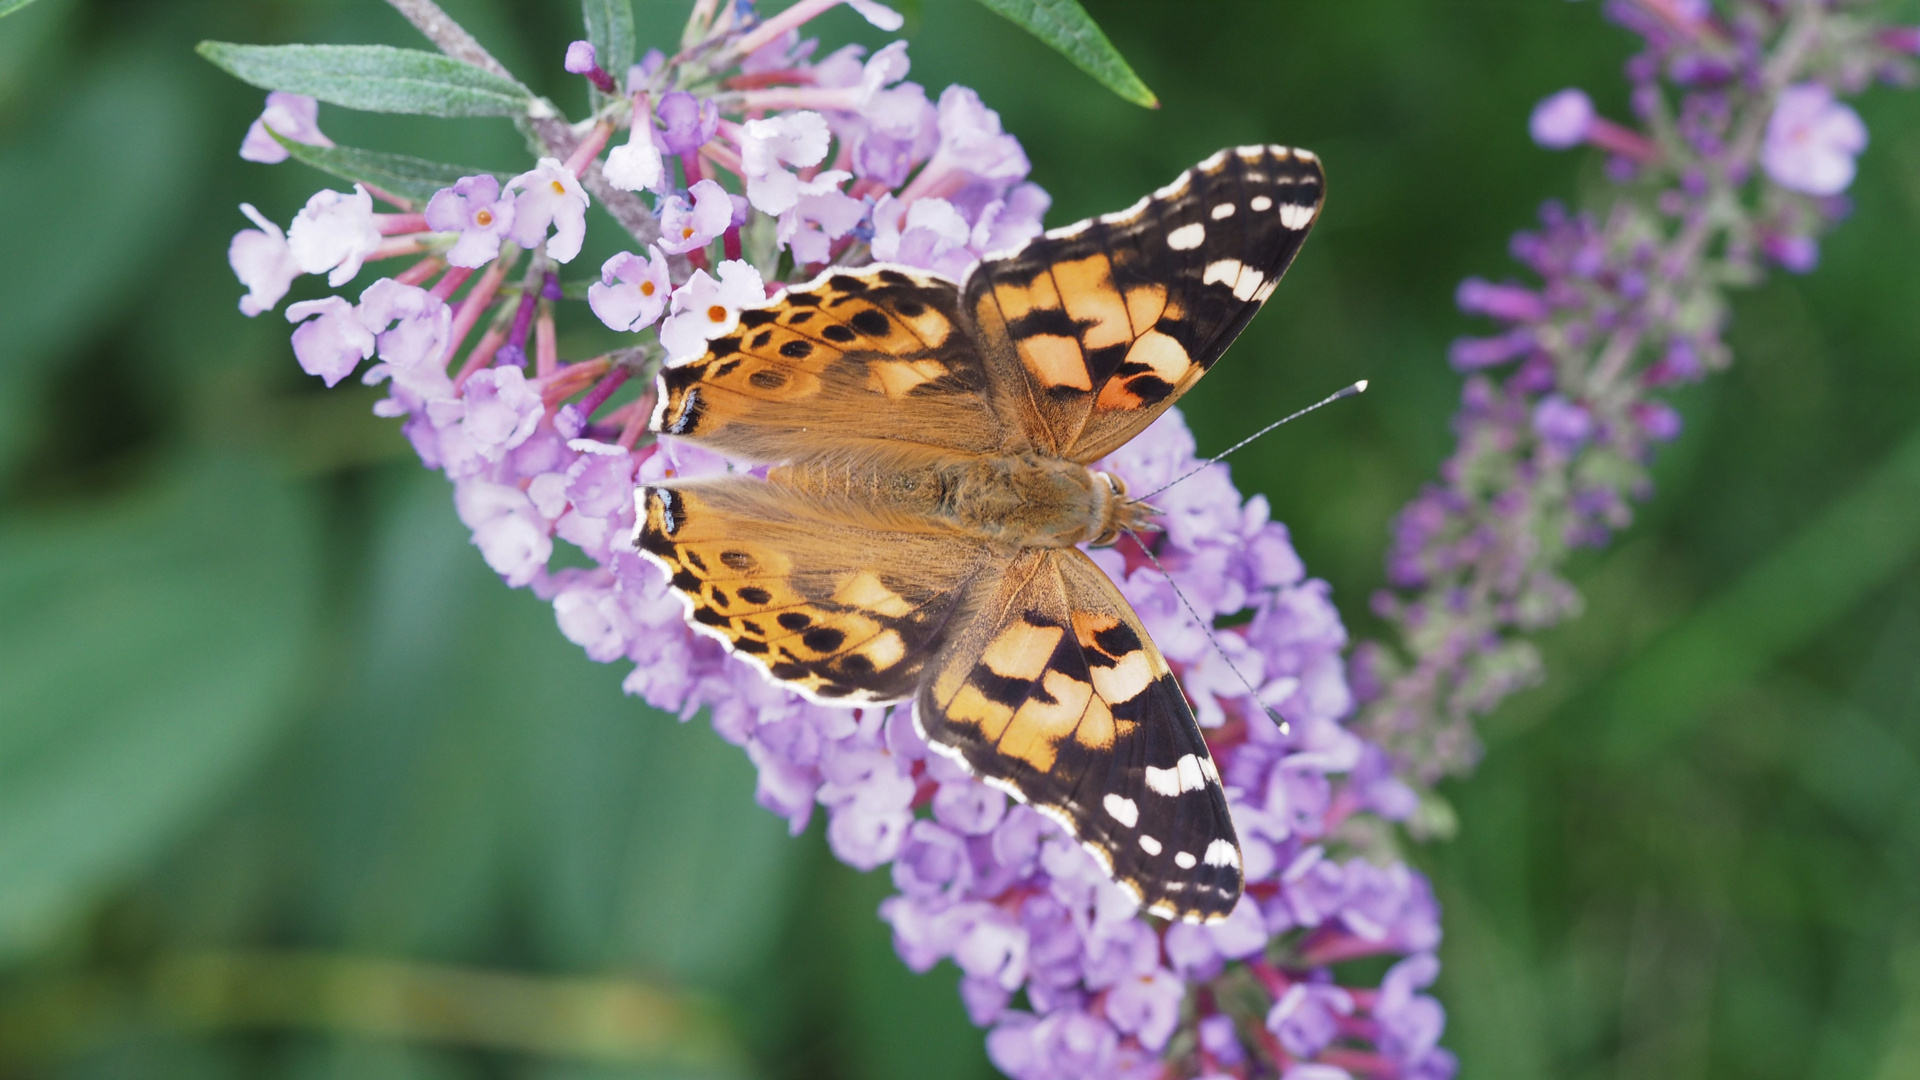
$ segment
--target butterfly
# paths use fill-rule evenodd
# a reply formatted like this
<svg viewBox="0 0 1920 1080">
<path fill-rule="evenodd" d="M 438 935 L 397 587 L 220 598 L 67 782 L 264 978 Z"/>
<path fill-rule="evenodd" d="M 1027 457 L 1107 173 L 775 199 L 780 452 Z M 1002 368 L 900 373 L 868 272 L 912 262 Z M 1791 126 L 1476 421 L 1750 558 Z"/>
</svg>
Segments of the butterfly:
<svg viewBox="0 0 1920 1080">
<path fill-rule="evenodd" d="M 1242 894 L 1242 860 L 1221 779 L 1176 678 L 1124 596 L 1081 548 L 1150 525 L 1153 512 L 1114 477 L 1088 468 L 1146 428 L 1202 376 L 1247 325 L 1293 259 L 1323 204 L 1324 174 L 1314 154 L 1273 145 L 1221 150 L 1130 208 L 1047 232 L 1010 255 L 982 260 L 958 283 L 907 266 L 832 270 L 740 313 L 737 327 L 696 359 L 660 371 L 651 430 L 771 467 L 765 474 L 660 482 L 636 492 L 635 546 L 666 571 L 692 623 L 777 681 L 817 701 L 852 706 L 910 702 L 921 737 L 981 779 L 1061 822 L 1150 913 L 1197 922 L 1225 918 Z"/>
</svg>

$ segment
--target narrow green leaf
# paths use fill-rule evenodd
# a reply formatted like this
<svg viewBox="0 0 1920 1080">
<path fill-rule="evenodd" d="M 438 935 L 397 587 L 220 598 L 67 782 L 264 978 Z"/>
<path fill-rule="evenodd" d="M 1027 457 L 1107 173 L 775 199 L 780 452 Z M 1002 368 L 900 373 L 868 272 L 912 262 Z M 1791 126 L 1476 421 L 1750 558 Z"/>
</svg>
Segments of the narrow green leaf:
<svg viewBox="0 0 1920 1080">
<path fill-rule="evenodd" d="M 17 11 L 31 4 L 35 0 L 0 0 L 0 17 L 4 17 Z"/>
<path fill-rule="evenodd" d="M 636 28 L 630 0 L 583 0 L 583 20 L 589 42 L 595 47 L 598 64 L 618 81 L 624 78 L 626 71 L 633 63 L 636 45 Z"/>
<path fill-rule="evenodd" d="M 368 111 L 455 117 L 525 115 L 536 102 L 532 93 L 515 81 L 435 53 L 377 45 L 306 45 L 260 46 L 204 41 L 196 49 L 203 57 L 239 79 L 265 89 L 302 93 L 339 106 Z"/>
<path fill-rule="evenodd" d="M 1018 25 L 1064 55 L 1072 62 L 1127 101 L 1149 108 L 1158 108 L 1159 100 L 1130 67 L 1093 20 L 1076 0 L 979 0 L 984 6 Z"/>
<path fill-rule="evenodd" d="M 377 186 L 389 193 L 415 201 L 417 210 L 437 191 L 464 177 L 487 173 L 484 169 L 439 162 L 408 156 L 348 147 L 319 147 L 296 142 L 272 131 L 273 136 L 296 160 L 345 180 Z M 503 174 L 493 174 L 504 183 L 509 177 Z"/>
</svg>

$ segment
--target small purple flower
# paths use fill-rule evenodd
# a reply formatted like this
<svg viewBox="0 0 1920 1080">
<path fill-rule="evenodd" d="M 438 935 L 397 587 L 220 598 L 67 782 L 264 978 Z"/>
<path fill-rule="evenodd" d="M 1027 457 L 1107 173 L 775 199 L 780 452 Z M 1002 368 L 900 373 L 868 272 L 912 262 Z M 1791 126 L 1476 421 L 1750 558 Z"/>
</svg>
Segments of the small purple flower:
<svg viewBox="0 0 1920 1080">
<path fill-rule="evenodd" d="M 464 413 L 459 421 L 461 432 L 475 449 L 490 460 L 497 460 L 502 453 L 524 443 L 535 431 L 544 413 L 544 407 L 537 389 L 529 385 L 521 368 L 508 366 L 483 369 L 473 374 L 462 387 L 461 398 L 464 404 Z"/>
<path fill-rule="evenodd" d="M 963 216 L 945 199 L 925 198 L 903 205 L 892 194 L 882 196 L 873 211 L 875 233 L 871 245 L 875 261 L 899 263 L 935 271 L 958 280 L 977 259 L 968 246 L 972 231 Z"/>
<path fill-rule="evenodd" d="M 445 256 L 450 265 L 470 268 L 480 267 L 498 257 L 501 243 L 510 234 L 515 218 L 515 203 L 511 197 L 502 198 L 499 180 L 489 173 L 463 177 L 450 187 L 437 191 L 427 204 L 424 214 L 427 226 L 435 231 L 460 233 L 459 238 Z"/>
<path fill-rule="evenodd" d="M 547 241 L 547 255 L 559 262 L 570 262 L 579 252 L 585 233 L 585 212 L 589 204 L 589 197 L 575 176 L 555 158 L 542 158 L 535 168 L 510 180 L 506 188 L 514 194 L 514 219 L 508 235 L 523 247 L 532 248 Z M 546 235 L 550 226 L 555 230 L 550 241 Z"/>
<path fill-rule="evenodd" d="M 1762 230 L 1760 236 L 1760 248 L 1782 268 L 1792 273 L 1807 274 L 1817 268 L 1820 251 L 1819 243 L 1814 237 L 1806 235 L 1780 234 Z"/>
<path fill-rule="evenodd" d="M 695 270 L 691 278 L 672 294 L 671 311 L 659 329 L 659 340 L 668 352 L 670 363 L 693 359 L 705 351 L 707 342 L 731 332 L 738 324 L 740 309 L 762 303 L 766 296 L 759 272 L 743 261 L 731 260 L 719 264 L 717 281 L 703 270 Z"/>
<path fill-rule="evenodd" d="M 1289 1053 L 1302 1058 L 1314 1058 L 1330 1044 L 1339 1032 L 1339 1018 L 1351 1015 L 1354 1009 L 1353 996 L 1342 988 L 1331 985 L 1315 985 L 1303 982 L 1293 984 L 1275 1001 L 1266 1018 L 1266 1027 L 1275 1034 Z"/>
<path fill-rule="evenodd" d="M 1837 195 L 1851 184 L 1856 171 L 1855 159 L 1867 146 L 1869 133 L 1854 109 L 1835 100 L 1832 90 L 1823 84 L 1808 82 L 1783 89 L 1767 125 L 1760 156 L 1761 165 L 1775 182 L 1790 190 L 1817 196 Z"/>
<path fill-rule="evenodd" d="M 239 280 L 250 291 L 238 301 L 241 312 L 250 318 L 271 309 L 285 296 L 294 278 L 300 275 L 301 269 L 291 250 L 283 231 L 250 204 L 242 203 L 239 208 L 258 228 L 237 232 L 230 243 L 228 257 L 230 266 Z"/>
<path fill-rule="evenodd" d="M 1595 113 L 1591 99 L 1584 91 L 1570 87 L 1548 97 L 1537 104 L 1529 119 L 1529 133 L 1537 144 L 1550 149 L 1566 149 L 1580 144 L 1586 139 L 1593 125 Z"/>
<path fill-rule="evenodd" d="M 715 180 L 702 180 L 693 185 L 689 192 L 693 199 L 692 205 L 679 196 L 671 196 L 662 202 L 660 216 L 661 228 L 660 249 L 668 253 L 681 254 L 704 247 L 728 228 L 732 222 L 733 208 L 731 197 Z"/>
<path fill-rule="evenodd" d="M 486 563 L 511 586 L 518 587 L 531 583 L 545 567 L 552 554 L 552 539 L 547 525 L 526 494 L 519 488 L 476 478 L 464 481 L 455 487 L 455 506 L 461 520 L 472 532 L 472 543 L 479 548 Z"/>
<path fill-rule="evenodd" d="M 841 192 L 840 185 L 852 177 L 844 171 L 825 171 L 800 184 L 798 198 L 794 205 L 779 217 L 776 234 L 777 240 L 790 248 L 796 263 L 803 266 L 827 261 L 830 256 L 833 242 L 849 233 L 866 217 L 867 209 L 864 203 Z"/>
<path fill-rule="evenodd" d="M 309 374 L 321 377 L 329 388 L 352 373 L 359 362 L 372 356 L 375 349 L 375 337 L 363 324 L 350 303 L 341 297 L 330 296 L 322 299 L 299 302 L 289 306 L 286 315 L 289 322 L 299 324 L 292 334 L 292 346 L 301 368 Z"/>
<path fill-rule="evenodd" d="M 603 263 L 600 281 L 589 284 L 588 301 L 594 313 L 609 327 L 618 331 L 637 331 L 653 324 L 666 306 L 671 290 L 667 262 L 657 246 L 649 245 L 646 261 L 631 252 L 620 252 Z"/>
<path fill-rule="evenodd" d="M 785 166 L 809 167 L 818 164 L 824 159 L 831 138 L 826 119 L 815 111 L 800 111 L 780 116 L 748 121 L 742 126 L 741 157 L 748 199 L 755 208 L 772 215 L 779 215 L 793 207 L 800 197 L 800 181 Z"/>
<path fill-rule="evenodd" d="M 1534 347 L 1535 339 L 1532 330 L 1522 327 L 1500 335 L 1482 338 L 1462 338 L 1454 340 L 1449 351 L 1449 361 L 1456 371 L 1468 372 L 1502 364 L 1526 353 Z"/>
<path fill-rule="evenodd" d="M 382 278 L 363 292 L 358 310 L 362 324 L 376 335 L 380 360 L 362 379 L 369 385 L 391 378 L 391 398 L 375 404 L 375 414 L 392 417 L 417 412 L 435 403 L 454 403 L 452 383 L 445 371 L 444 356 L 451 334 L 451 312 L 445 303 L 423 289 Z"/>
<path fill-rule="evenodd" d="M 1412 1062 L 1425 1058 L 1437 1045 L 1445 1024 L 1445 1010 L 1437 1000 L 1417 992 L 1432 984 L 1439 971 L 1439 963 L 1431 953 L 1422 953 L 1397 962 L 1384 977 L 1372 1010 L 1382 1029 L 1380 1046 L 1383 1053 L 1398 1060 Z"/>
<path fill-rule="evenodd" d="M 290 141 L 321 147 L 336 145 L 319 129 L 317 122 L 318 101 L 312 97 L 283 91 L 274 91 L 267 95 L 264 111 L 250 126 L 239 152 L 244 160 L 272 164 L 287 160 L 291 153 L 271 134 L 276 133 Z"/>
<path fill-rule="evenodd" d="M 660 135 L 661 140 L 668 152 L 683 156 L 695 153 L 712 139 L 718 128 L 719 116 L 717 104 L 710 100 L 703 101 L 684 91 L 674 91 L 662 96 L 657 111 L 664 128 Z"/>
<path fill-rule="evenodd" d="M 1107 1016 L 1117 1030 L 1137 1037 L 1143 1046 L 1156 1053 L 1164 1049 L 1178 1023 L 1181 1005 L 1185 999 L 1186 987 L 1184 982 L 1168 970 L 1156 968 L 1148 974 L 1128 977 L 1112 987 L 1108 994 L 1106 1009 Z"/>
<path fill-rule="evenodd" d="M 372 206 L 372 199 L 364 187 L 356 183 L 352 194 L 325 189 L 312 196 L 294 220 L 288 232 L 288 245 L 302 272 L 312 274 L 329 273 L 328 283 L 335 288 L 343 285 L 357 275 L 364 261 L 380 244 L 381 236 Z"/>
<path fill-rule="evenodd" d="M 1541 439 L 1565 453 L 1571 453 L 1579 449 L 1593 434 L 1593 419 L 1588 409 L 1557 394 L 1551 394 L 1542 399 L 1533 411 L 1533 429 Z"/>
<path fill-rule="evenodd" d="M 1518 323 L 1543 321 L 1550 316 L 1551 310 L 1544 297 L 1538 292 L 1517 285 L 1492 283 L 1476 277 L 1464 280 L 1456 291 L 1456 304 L 1464 312 L 1484 315 L 1504 321 Z"/>
<path fill-rule="evenodd" d="M 1678 412 L 1664 402 L 1648 401 L 1637 405 L 1633 411 L 1634 421 L 1648 437 L 1661 442 L 1670 441 L 1678 437 L 1681 432 L 1683 422 Z"/>
</svg>

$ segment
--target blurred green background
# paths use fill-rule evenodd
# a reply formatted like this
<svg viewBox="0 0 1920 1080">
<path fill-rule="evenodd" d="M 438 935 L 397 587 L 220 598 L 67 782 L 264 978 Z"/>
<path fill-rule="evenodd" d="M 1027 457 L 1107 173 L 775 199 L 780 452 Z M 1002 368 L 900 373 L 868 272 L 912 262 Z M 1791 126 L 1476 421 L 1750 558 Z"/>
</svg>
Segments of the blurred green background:
<svg viewBox="0 0 1920 1080">
<path fill-rule="evenodd" d="M 874 910 L 889 883 L 836 865 L 815 828 L 797 841 L 753 803 L 750 765 L 704 726 L 649 712 L 559 635 L 545 604 L 501 586 L 468 545 L 442 479 L 421 469 L 360 386 L 324 392 L 293 365 L 279 314 L 245 320 L 223 255 L 245 199 L 283 223 L 324 179 L 294 163 L 264 168 L 234 156 L 261 97 L 193 56 L 196 40 L 418 43 L 379 0 L 46 0 L 0 23 L 0 1072 L 0 1077 L 984 1077 L 992 1074 L 946 968 L 915 978 L 897 961 Z M 1657 465 L 1658 493 L 1622 541 L 1575 566 L 1590 613 L 1546 637 L 1552 679 L 1491 718 L 1479 774 L 1448 785 L 1462 833 L 1416 852 L 1447 907 L 1442 994 L 1465 1077 L 1920 1077 L 1920 96 L 1875 89 L 1859 105 L 1873 133 L 1846 223 L 1811 278 L 1779 278 L 1738 300 L 1734 370 L 1681 395 L 1689 430 Z M 1358 377 L 1373 391 L 1268 438 L 1236 461 L 1242 488 L 1266 493 L 1361 635 L 1390 518 L 1446 454 L 1458 379 L 1443 363 L 1459 278 L 1509 274 L 1505 243 L 1544 197 L 1602 193 L 1593 160 L 1534 149 L 1523 132 L 1533 102 L 1573 83 L 1624 115 L 1619 65 L 1633 45 L 1588 3 L 1340 0 L 1088 4 L 1165 106 L 1153 114 L 1124 104 L 975 3 L 928 0 L 907 7 L 916 81 L 973 84 L 1024 141 L 1059 222 L 1124 205 L 1220 145 L 1273 140 L 1317 149 L 1331 173 L 1330 208 L 1287 284 L 1187 409 L 1205 451 Z M 446 5 L 529 84 L 577 110 L 585 92 L 558 64 L 579 20 L 570 0 L 451 0 Z M 515 171 L 523 159 L 507 124 L 362 116 L 327 107 L 321 123 L 338 141 Z M 644 42 L 677 36 L 685 0 L 637 0 Z M 844 11 L 818 24 L 829 42 L 882 39 Z M 562 352 L 584 356 L 596 331 L 575 316 Z"/>
</svg>

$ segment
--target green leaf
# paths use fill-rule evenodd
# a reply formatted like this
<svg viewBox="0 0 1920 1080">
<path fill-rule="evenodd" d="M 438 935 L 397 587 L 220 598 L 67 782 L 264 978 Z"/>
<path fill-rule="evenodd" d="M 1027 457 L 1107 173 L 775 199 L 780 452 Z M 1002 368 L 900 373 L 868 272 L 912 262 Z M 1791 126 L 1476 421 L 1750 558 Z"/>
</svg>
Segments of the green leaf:
<svg viewBox="0 0 1920 1080">
<path fill-rule="evenodd" d="M 583 20 L 589 42 L 594 46 L 598 64 L 618 81 L 624 78 L 627 70 L 633 63 L 636 45 L 636 28 L 630 0 L 583 0 Z"/>
<path fill-rule="evenodd" d="M 196 48 L 200 55 L 237 78 L 261 88 L 305 94 L 333 104 L 366 111 L 457 117 L 526 115 L 536 102 L 533 93 L 513 80 L 435 53 L 377 45 L 306 45 L 260 46 L 204 41 Z"/>
<path fill-rule="evenodd" d="M 18 11 L 34 2 L 34 0 L 0 0 L 0 18 Z"/>
<path fill-rule="evenodd" d="M 1127 101 L 1149 108 L 1159 108 L 1158 98 L 1139 78 L 1087 13 L 1076 0 L 979 0 L 984 6 L 1018 25 L 1064 55 L 1072 62 Z"/>
<path fill-rule="evenodd" d="M 318 608 L 316 522 L 303 492 L 250 463 L 208 459 L 109 505 L 17 523 L 0 532 L 0 957 L 40 946 L 105 890 L 125 879 L 208 812 L 263 754 L 297 707 Z"/>
<path fill-rule="evenodd" d="M 319 147 L 296 142 L 272 131 L 273 136 L 296 160 L 345 180 L 376 186 L 392 194 L 423 204 L 437 191 L 464 177 L 488 173 L 485 169 L 438 162 L 408 156 L 348 147 Z M 510 177 L 492 173 L 504 183 Z"/>
</svg>

